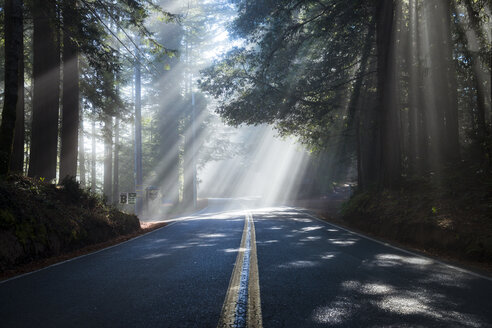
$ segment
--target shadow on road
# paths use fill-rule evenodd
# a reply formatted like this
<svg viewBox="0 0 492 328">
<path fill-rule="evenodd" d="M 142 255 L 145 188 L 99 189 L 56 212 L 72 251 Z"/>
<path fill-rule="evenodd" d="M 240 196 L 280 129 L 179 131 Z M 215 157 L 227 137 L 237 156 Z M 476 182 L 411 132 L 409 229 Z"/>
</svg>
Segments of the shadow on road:
<svg viewBox="0 0 492 328">
<path fill-rule="evenodd" d="M 413 327 L 417 326 L 448 327 L 452 326 L 481 327 L 492 325 L 489 296 L 492 292 L 492 282 L 476 277 L 466 272 L 457 270 L 430 259 L 385 246 L 338 228 L 311 218 L 291 208 L 270 208 L 253 212 L 256 226 L 263 318 L 266 327 L 368 326 L 384 326 Z"/>
</svg>

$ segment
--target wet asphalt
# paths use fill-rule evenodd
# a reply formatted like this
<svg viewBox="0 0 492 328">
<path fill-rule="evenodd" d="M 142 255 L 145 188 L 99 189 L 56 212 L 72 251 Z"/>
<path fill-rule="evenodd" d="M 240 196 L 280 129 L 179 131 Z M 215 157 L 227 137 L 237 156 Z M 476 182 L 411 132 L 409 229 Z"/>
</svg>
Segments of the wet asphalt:
<svg viewBox="0 0 492 328">
<path fill-rule="evenodd" d="M 318 220 L 299 210 L 284 208 L 251 209 L 255 223 L 262 311 L 264 327 L 492 327 L 492 280 L 450 267 L 430 259 L 383 245 Z M 168 226 L 120 245 L 30 274 L 0 283 L 0 327 L 216 327 L 219 318 L 240 243 L 245 217 L 239 203 L 223 200 L 210 201 L 210 207 L 193 217 L 177 220 Z M 225 204 L 234 204 L 226 209 Z"/>
</svg>

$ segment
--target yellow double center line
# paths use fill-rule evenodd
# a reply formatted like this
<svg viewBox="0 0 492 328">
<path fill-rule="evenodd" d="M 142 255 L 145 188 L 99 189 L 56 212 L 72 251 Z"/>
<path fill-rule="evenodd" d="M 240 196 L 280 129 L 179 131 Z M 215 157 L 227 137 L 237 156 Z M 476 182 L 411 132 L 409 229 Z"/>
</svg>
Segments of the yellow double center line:
<svg viewBox="0 0 492 328">
<path fill-rule="evenodd" d="M 262 328 L 262 323 L 260 295 L 255 232 L 254 221 L 251 213 L 247 212 L 240 247 L 223 306 L 221 316 L 217 328 L 233 327 Z"/>
</svg>

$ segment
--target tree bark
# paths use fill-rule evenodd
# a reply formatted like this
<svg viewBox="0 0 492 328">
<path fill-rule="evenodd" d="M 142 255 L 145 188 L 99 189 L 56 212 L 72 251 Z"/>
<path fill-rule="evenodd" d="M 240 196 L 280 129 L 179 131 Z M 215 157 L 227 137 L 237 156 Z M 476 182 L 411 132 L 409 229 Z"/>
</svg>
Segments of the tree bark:
<svg viewBox="0 0 492 328">
<path fill-rule="evenodd" d="M 91 127 L 91 188 L 92 192 L 96 193 L 96 140 L 96 134 L 95 121 L 95 117 L 94 117 L 92 118 Z M 95 113 L 93 113 L 94 115 L 95 116 Z"/>
<path fill-rule="evenodd" d="M 76 0 L 64 0 L 62 4 L 63 6 L 63 62 L 63 74 L 62 115 L 61 138 L 60 165 L 59 176 L 60 181 L 66 177 L 75 177 L 77 174 L 77 161 L 79 118 L 79 75 L 78 52 L 77 46 L 73 39 L 76 34 L 77 23 Z"/>
<path fill-rule="evenodd" d="M 83 117 L 82 112 L 80 112 L 80 116 L 79 133 L 78 137 L 79 139 L 78 145 L 79 151 L 79 167 L 80 183 L 81 188 L 85 188 L 87 183 L 86 180 L 86 162 L 85 158 L 84 137 L 84 130 Z"/>
<path fill-rule="evenodd" d="M 371 184 L 370 178 L 364 172 L 363 167 L 368 159 L 363 157 L 361 146 L 362 139 L 361 132 L 361 113 L 362 108 L 359 107 L 360 102 L 365 73 L 366 73 L 369 59 L 373 45 L 374 39 L 375 25 L 371 22 L 367 32 L 365 44 L 362 53 L 360 66 L 357 73 L 359 77 L 354 84 L 353 90 L 349 104 L 349 119 L 348 128 L 351 129 L 355 127 L 356 148 L 358 185 L 359 190 L 364 190 L 366 186 Z"/>
<path fill-rule="evenodd" d="M 22 12 L 22 0 L 5 0 L 5 7 L 4 25 L 5 37 L 5 76 L 4 105 L 2 113 L 2 122 L 0 128 L 0 174 L 6 174 L 9 172 L 14 140 L 14 135 L 16 124 L 17 109 L 19 98 L 18 92 L 21 87 L 19 84 L 19 62 L 22 61 L 22 39 L 23 35 Z"/>
<path fill-rule="evenodd" d="M 488 64 L 479 56 L 478 51 L 482 48 L 487 46 L 486 43 L 487 38 L 481 26 L 479 13 L 475 11 L 471 0 L 464 0 L 465 7 L 467 11 L 469 21 L 472 28 L 473 32 L 467 39 L 467 44 L 472 60 L 473 81 L 476 90 L 477 98 L 477 113 L 476 117 L 478 142 L 481 146 L 482 156 L 485 161 L 488 157 L 489 164 L 492 163 L 492 150 L 488 144 L 491 141 L 487 141 L 490 133 L 487 127 L 487 113 L 491 110 L 487 108 L 487 91 L 483 84 L 486 80 L 490 85 L 490 94 L 489 103 L 492 99 L 492 76 L 491 80 L 487 81 L 488 78 L 484 69 L 482 69 L 482 63 L 485 68 Z M 492 74 L 492 52 L 490 56 L 489 68 Z M 466 35 L 464 29 L 460 32 Z"/>
<path fill-rule="evenodd" d="M 21 36 L 19 53 L 20 53 L 18 77 L 18 96 L 16 110 L 16 117 L 14 137 L 13 147 L 13 151 L 10 164 L 10 171 L 14 172 L 23 173 L 24 169 L 25 141 L 25 103 L 24 98 L 25 94 L 24 89 L 24 52 L 23 35 Z M 21 19 L 21 28 L 23 28 L 23 24 Z"/>
<path fill-rule="evenodd" d="M 114 166 L 113 175 L 113 201 L 115 205 L 118 204 L 119 198 L 119 151 L 120 147 L 119 142 L 119 119 L 115 117 L 115 126 L 114 131 L 115 135 L 114 146 L 114 161 L 113 168 Z"/>
<path fill-rule="evenodd" d="M 104 119 L 104 130 L 103 134 L 104 144 L 104 168 L 103 189 L 103 193 L 105 196 L 108 204 L 112 203 L 112 151 L 113 147 L 112 136 L 112 116 L 106 115 Z"/>
<path fill-rule="evenodd" d="M 447 84 L 447 89 L 445 95 L 447 102 L 444 108 L 445 122 L 445 140 L 443 145 L 445 153 L 445 160 L 448 162 L 456 162 L 460 160 L 459 134 L 458 113 L 457 79 L 456 72 L 456 66 L 453 59 L 453 41 L 451 35 L 451 17 L 452 15 L 449 2 L 447 1 L 443 1 L 443 9 L 445 16 L 445 26 L 442 37 L 444 42 L 443 49 L 445 53 L 444 59 L 446 64 L 445 69 L 445 73 Z"/>
<path fill-rule="evenodd" d="M 393 188 L 399 184 L 401 177 L 401 157 L 400 136 L 399 132 L 400 122 L 399 112 L 395 100 L 396 95 L 395 88 L 396 80 L 394 74 L 394 37 L 393 33 L 395 4 L 393 0 L 380 0 L 376 9 L 376 33 L 377 59 L 377 106 L 379 110 L 380 120 L 380 140 L 381 148 L 380 177 L 380 186 L 384 188 Z"/>
<path fill-rule="evenodd" d="M 60 57 L 59 34 L 56 28 L 57 10 L 55 1 L 33 0 L 33 106 L 31 136 L 31 147 L 29 171 L 29 177 L 43 177 L 48 181 L 56 178 L 58 134 L 59 101 L 60 83 Z"/>
<path fill-rule="evenodd" d="M 418 114 L 419 94 L 418 80 L 419 72 L 418 33 L 418 17 L 416 0 L 409 0 L 409 14 L 410 18 L 409 23 L 409 36 L 410 50 L 407 54 L 407 59 L 409 67 L 409 83 L 408 90 L 409 112 L 409 125 L 408 162 L 408 166 L 410 174 L 415 174 L 417 170 L 419 158 L 419 112 Z"/>
<path fill-rule="evenodd" d="M 194 141 L 192 135 L 190 118 L 186 117 L 185 116 L 186 124 L 184 125 L 185 129 L 184 137 L 183 158 L 183 165 L 182 169 L 183 175 L 183 197 L 182 202 L 183 206 L 187 208 L 191 208 L 193 204 L 193 171 L 192 167 L 193 163 L 193 149 L 192 145 Z M 188 107 L 186 112 L 189 112 Z"/>
</svg>

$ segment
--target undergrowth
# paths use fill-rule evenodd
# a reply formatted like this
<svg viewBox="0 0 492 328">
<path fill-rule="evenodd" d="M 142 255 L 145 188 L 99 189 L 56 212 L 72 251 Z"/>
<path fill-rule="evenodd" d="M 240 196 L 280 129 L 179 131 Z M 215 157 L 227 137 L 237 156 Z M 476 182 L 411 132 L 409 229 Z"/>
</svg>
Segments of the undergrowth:
<svg viewBox="0 0 492 328">
<path fill-rule="evenodd" d="M 0 270 L 5 270 L 31 261 L 64 253 L 92 244 L 102 242 L 121 235 L 131 233 L 140 229 L 140 223 L 136 216 L 123 213 L 113 207 L 105 205 L 102 197 L 80 187 L 79 183 L 72 178 L 64 179 L 58 186 L 41 180 L 18 175 L 10 175 L 0 179 Z"/>
<path fill-rule="evenodd" d="M 423 248 L 447 254 L 453 257 L 477 261 L 492 262 L 492 174 L 478 167 L 462 166 L 449 167 L 442 171 L 405 179 L 399 189 L 355 193 L 351 199 L 342 206 L 342 215 L 344 220 L 354 226 L 382 237 Z"/>
</svg>

